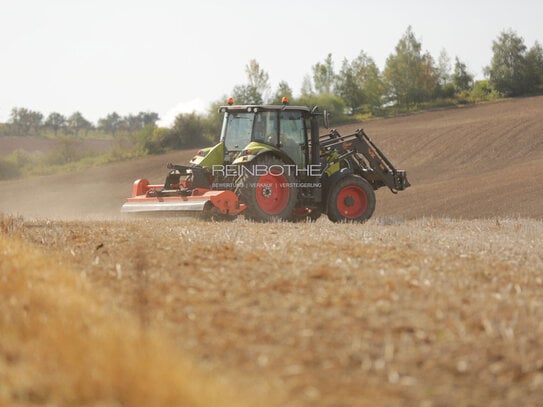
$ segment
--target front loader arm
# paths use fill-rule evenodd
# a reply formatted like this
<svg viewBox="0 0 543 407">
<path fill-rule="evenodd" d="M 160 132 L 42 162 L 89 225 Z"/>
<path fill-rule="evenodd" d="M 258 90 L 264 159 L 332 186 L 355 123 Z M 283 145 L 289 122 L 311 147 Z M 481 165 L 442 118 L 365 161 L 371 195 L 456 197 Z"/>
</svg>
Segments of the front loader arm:
<svg viewBox="0 0 543 407">
<path fill-rule="evenodd" d="M 410 184 L 407 179 L 406 171 L 396 169 L 390 161 L 365 133 L 362 129 L 357 129 L 354 133 L 342 136 L 337 130 L 333 129 L 328 133 L 319 137 L 321 150 L 326 154 L 332 154 L 333 151 L 339 156 L 329 163 L 329 165 L 342 160 L 347 160 L 355 172 L 359 173 L 369 180 L 374 185 L 386 185 L 394 193 L 408 188 Z"/>
</svg>

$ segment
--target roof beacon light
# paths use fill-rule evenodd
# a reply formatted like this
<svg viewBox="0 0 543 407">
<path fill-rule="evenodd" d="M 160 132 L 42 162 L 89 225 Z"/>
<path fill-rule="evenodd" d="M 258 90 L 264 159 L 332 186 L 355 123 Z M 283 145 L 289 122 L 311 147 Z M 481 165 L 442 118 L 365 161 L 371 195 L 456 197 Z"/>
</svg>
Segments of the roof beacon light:
<svg viewBox="0 0 543 407">
<path fill-rule="evenodd" d="M 289 101 L 288 97 L 283 97 L 282 100 L 282 104 L 284 105 L 288 105 Z"/>
<path fill-rule="evenodd" d="M 230 105 L 230 106 L 234 104 L 234 100 L 233 97 L 229 97 L 227 100 L 228 105 Z"/>
</svg>

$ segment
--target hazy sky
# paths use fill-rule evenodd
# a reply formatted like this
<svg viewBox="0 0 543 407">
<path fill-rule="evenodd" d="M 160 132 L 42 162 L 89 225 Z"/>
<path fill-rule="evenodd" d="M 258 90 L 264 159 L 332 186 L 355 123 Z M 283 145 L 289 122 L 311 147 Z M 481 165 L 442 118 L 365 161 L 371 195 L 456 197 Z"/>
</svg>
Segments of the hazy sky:
<svg viewBox="0 0 543 407">
<path fill-rule="evenodd" d="M 543 44 L 543 0 L 446 1 L 278 0 L 271 1 L 217 0 L 178 1 L 160 0 L 0 0 L 0 122 L 7 121 L 12 107 L 26 107 L 48 114 L 54 110 L 67 115 L 79 111 L 92 122 L 114 111 L 122 115 L 148 110 L 157 112 L 164 120 L 172 117 L 175 111 L 197 108 L 230 93 L 233 87 L 246 81 L 244 66 L 253 58 L 269 73 L 273 90 L 281 79 L 287 81 L 297 95 L 304 76 L 312 71 L 310 67 L 332 53 L 337 71 L 344 57 L 352 61 L 362 49 L 375 60 L 380 69 L 410 24 L 421 45 L 437 59 L 441 50 L 445 47 L 452 61 L 457 55 L 477 78 L 483 78 L 483 67 L 490 63 L 492 42 L 502 30 L 510 28 L 522 36 L 530 48 L 536 39 Z"/>
</svg>

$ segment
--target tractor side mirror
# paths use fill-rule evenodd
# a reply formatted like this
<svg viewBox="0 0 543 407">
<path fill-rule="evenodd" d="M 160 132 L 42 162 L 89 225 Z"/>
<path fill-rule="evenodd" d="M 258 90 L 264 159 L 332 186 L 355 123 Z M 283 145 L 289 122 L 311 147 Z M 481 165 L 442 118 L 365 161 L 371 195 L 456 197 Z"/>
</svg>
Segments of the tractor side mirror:
<svg viewBox="0 0 543 407">
<path fill-rule="evenodd" d="M 326 129 L 328 129 L 330 128 L 329 123 L 329 112 L 325 109 L 323 113 L 323 124 Z"/>
</svg>

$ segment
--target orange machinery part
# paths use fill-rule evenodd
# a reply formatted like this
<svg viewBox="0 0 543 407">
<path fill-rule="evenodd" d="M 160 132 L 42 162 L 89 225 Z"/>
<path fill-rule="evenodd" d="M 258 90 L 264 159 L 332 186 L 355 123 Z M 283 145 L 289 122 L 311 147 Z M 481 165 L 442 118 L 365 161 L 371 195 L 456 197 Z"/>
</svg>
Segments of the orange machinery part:
<svg viewBox="0 0 543 407">
<path fill-rule="evenodd" d="M 182 202 L 193 203 L 197 202 L 208 201 L 219 210 L 219 213 L 235 215 L 243 211 L 247 207 L 243 204 L 240 204 L 237 196 L 233 191 L 227 190 L 214 190 L 203 188 L 194 188 L 189 196 L 149 196 L 148 192 L 153 189 L 162 189 L 163 185 L 151 185 L 147 179 L 139 179 L 134 182 L 132 190 L 132 197 L 128 198 L 126 202 L 135 203 L 147 203 L 151 202 L 155 203 Z"/>
</svg>

